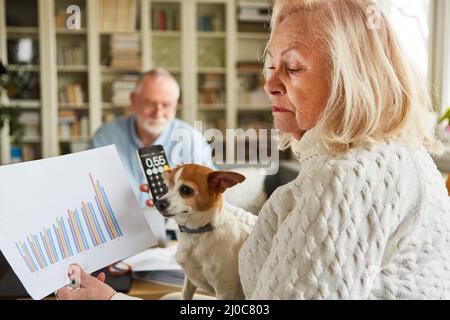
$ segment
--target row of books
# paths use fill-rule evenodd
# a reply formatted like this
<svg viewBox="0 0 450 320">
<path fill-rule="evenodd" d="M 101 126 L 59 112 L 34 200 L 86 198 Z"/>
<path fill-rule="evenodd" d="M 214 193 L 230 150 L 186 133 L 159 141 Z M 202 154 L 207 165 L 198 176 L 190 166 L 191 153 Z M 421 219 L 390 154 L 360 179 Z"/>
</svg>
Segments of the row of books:
<svg viewBox="0 0 450 320">
<path fill-rule="evenodd" d="M 136 27 L 137 8 L 135 0 L 99 0 L 98 8 L 99 12 L 99 22 L 100 30 L 117 31 L 134 31 Z"/>
<path fill-rule="evenodd" d="M 86 64 L 86 58 L 85 51 L 86 53 L 85 47 L 80 45 L 81 46 L 76 46 L 64 47 L 57 51 L 57 61 L 58 65 L 71 66 L 87 65 Z"/>
<path fill-rule="evenodd" d="M 88 119 L 87 115 L 81 115 L 81 116 L 74 111 L 67 110 L 65 111 L 60 111 L 59 114 L 58 124 L 59 134 L 60 139 L 69 139 L 79 137 L 86 137 L 89 135 L 88 124 Z"/>
<path fill-rule="evenodd" d="M 202 128 L 203 132 L 209 129 L 219 129 L 224 135 L 226 131 L 226 119 L 223 117 L 218 117 L 214 118 L 204 117 L 200 116 L 200 121 L 202 121 Z"/>
<path fill-rule="evenodd" d="M 239 88 L 238 95 L 238 99 L 240 104 L 254 105 L 270 105 L 270 100 L 264 89 L 265 79 L 262 74 L 257 73 L 255 74 L 239 74 L 238 77 Z"/>
<path fill-rule="evenodd" d="M 162 31 L 169 30 L 180 30 L 180 24 L 179 13 L 177 10 L 170 8 L 166 8 L 164 9 L 156 9 L 152 10 L 152 30 Z"/>
<path fill-rule="evenodd" d="M 38 144 L 23 144 L 19 147 L 13 147 L 11 150 L 11 161 L 12 163 L 16 163 L 26 161 L 30 161 L 35 160 L 41 157 L 40 154 L 40 145 Z"/>
<path fill-rule="evenodd" d="M 123 116 L 127 117 L 131 115 L 132 114 L 132 110 L 129 108 L 125 109 L 120 110 L 120 112 L 108 111 L 103 111 L 102 116 L 103 123 L 108 123 L 113 121 L 119 116 Z"/>
<path fill-rule="evenodd" d="M 113 105 L 118 106 L 126 106 L 130 105 L 130 99 L 129 97 L 131 92 L 135 89 L 136 83 L 138 79 L 138 75 L 124 75 L 112 82 L 111 87 L 112 96 L 111 101 Z"/>
<path fill-rule="evenodd" d="M 59 89 L 59 102 L 62 103 L 80 104 L 88 100 L 87 99 L 85 92 L 80 84 L 69 84 Z"/>
<path fill-rule="evenodd" d="M 255 61 L 240 61 L 236 63 L 236 68 L 238 73 L 242 73 L 253 72 L 257 73 L 258 72 L 262 73 L 263 69 L 263 65 L 261 62 Z"/>
<path fill-rule="evenodd" d="M 139 38 L 139 34 L 123 34 L 119 35 L 111 35 L 110 46 L 111 61 L 110 66 L 117 68 L 122 68 L 139 69 L 141 65 Z"/>
<path fill-rule="evenodd" d="M 19 120 L 24 126 L 24 138 L 36 138 L 41 136 L 40 120 L 40 116 L 39 112 L 25 111 L 23 111 L 20 116 Z"/>
<path fill-rule="evenodd" d="M 199 104 L 223 104 L 225 101 L 225 79 L 224 75 L 220 74 L 202 74 L 200 78 L 199 93 Z"/>
</svg>

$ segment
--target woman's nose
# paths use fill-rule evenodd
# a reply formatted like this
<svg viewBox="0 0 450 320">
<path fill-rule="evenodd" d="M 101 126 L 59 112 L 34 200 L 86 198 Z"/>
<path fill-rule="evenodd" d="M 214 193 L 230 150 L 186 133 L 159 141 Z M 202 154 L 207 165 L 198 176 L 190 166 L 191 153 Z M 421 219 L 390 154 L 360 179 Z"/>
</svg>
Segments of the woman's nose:
<svg viewBox="0 0 450 320">
<path fill-rule="evenodd" d="M 286 92 L 283 84 L 280 80 L 276 73 L 274 72 L 267 78 L 264 87 L 264 89 L 269 96 L 275 96 L 284 94 Z"/>
</svg>

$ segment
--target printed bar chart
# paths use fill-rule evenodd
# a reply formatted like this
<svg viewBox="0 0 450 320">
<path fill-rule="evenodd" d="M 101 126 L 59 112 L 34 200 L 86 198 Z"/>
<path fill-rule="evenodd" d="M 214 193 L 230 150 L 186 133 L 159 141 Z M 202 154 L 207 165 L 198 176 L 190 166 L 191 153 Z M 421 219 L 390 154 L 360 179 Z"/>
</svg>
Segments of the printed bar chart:
<svg viewBox="0 0 450 320">
<path fill-rule="evenodd" d="M 118 223 L 116 216 L 113 211 L 110 202 L 103 186 L 89 174 L 89 177 L 94 194 L 94 201 L 82 201 L 80 209 L 67 209 L 67 216 L 63 217 L 57 217 L 55 223 L 49 228 L 44 228 L 36 234 L 29 234 L 24 241 L 16 241 L 15 245 L 19 254 L 31 272 L 36 272 L 65 259 L 89 250 L 93 248 L 123 236 L 123 233 Z"/>
</svg>

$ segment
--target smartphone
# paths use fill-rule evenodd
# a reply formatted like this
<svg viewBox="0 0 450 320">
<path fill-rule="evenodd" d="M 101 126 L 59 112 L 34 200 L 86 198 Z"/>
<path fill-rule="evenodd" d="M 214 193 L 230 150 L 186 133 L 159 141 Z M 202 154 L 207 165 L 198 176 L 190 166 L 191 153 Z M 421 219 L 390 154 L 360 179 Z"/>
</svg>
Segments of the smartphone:
<svg viewBox="0 0 450 320">
<path fill-rule="evenodd" d="M 137 152 L 141 165 L 149 187 L 152 198 L 154 201 L 158 201 L 162 196 L 168 192 L 168 188 L 164 182 L 162 174 L 170 169 L 166 154 L 162 145 L 155 145 L 147 147 L 139 148 Z"/>
</svg>

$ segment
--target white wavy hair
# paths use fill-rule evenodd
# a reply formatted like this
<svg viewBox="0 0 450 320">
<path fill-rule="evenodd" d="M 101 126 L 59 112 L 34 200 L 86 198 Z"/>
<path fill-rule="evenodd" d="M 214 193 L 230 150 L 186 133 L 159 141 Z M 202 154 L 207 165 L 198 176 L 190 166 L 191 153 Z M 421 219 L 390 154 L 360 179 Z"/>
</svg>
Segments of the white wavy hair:
<svg viewBox="0 0 450 320">
<path fill-rule="evenodd" d="M 398 138 L 413 147 L 425 146 L 429 150 L 437 153 L 442 150 L 440 143 L 435 139 L 434 128 L 430 123 L 432 108 L 425 81 L 420 80 L 417 73 L 402 51 L 392 27 L 380 8 L 375 2 L 368 0 L 275 0 L 271 17 L 271 33 L 266 52 L 276 28 L 288 15 L 298 12 L 311 13 L 306 16 L 314 24 L 313 35 L 319 39 L 322 47 L 330 57 L 331 65 L 331 94 L 314 130 L 318 134 L 324 150 L 332 154 L 342 153 L 354 147 L 373 144 L 388 138 Z M 294 152 L 296 140 L 290 135 L 280 134 L 280 148 L 285 149 L 291 146 Z M 374 23 L 376 27 L 369 27 L 369 23 Z"/>
</svg>

